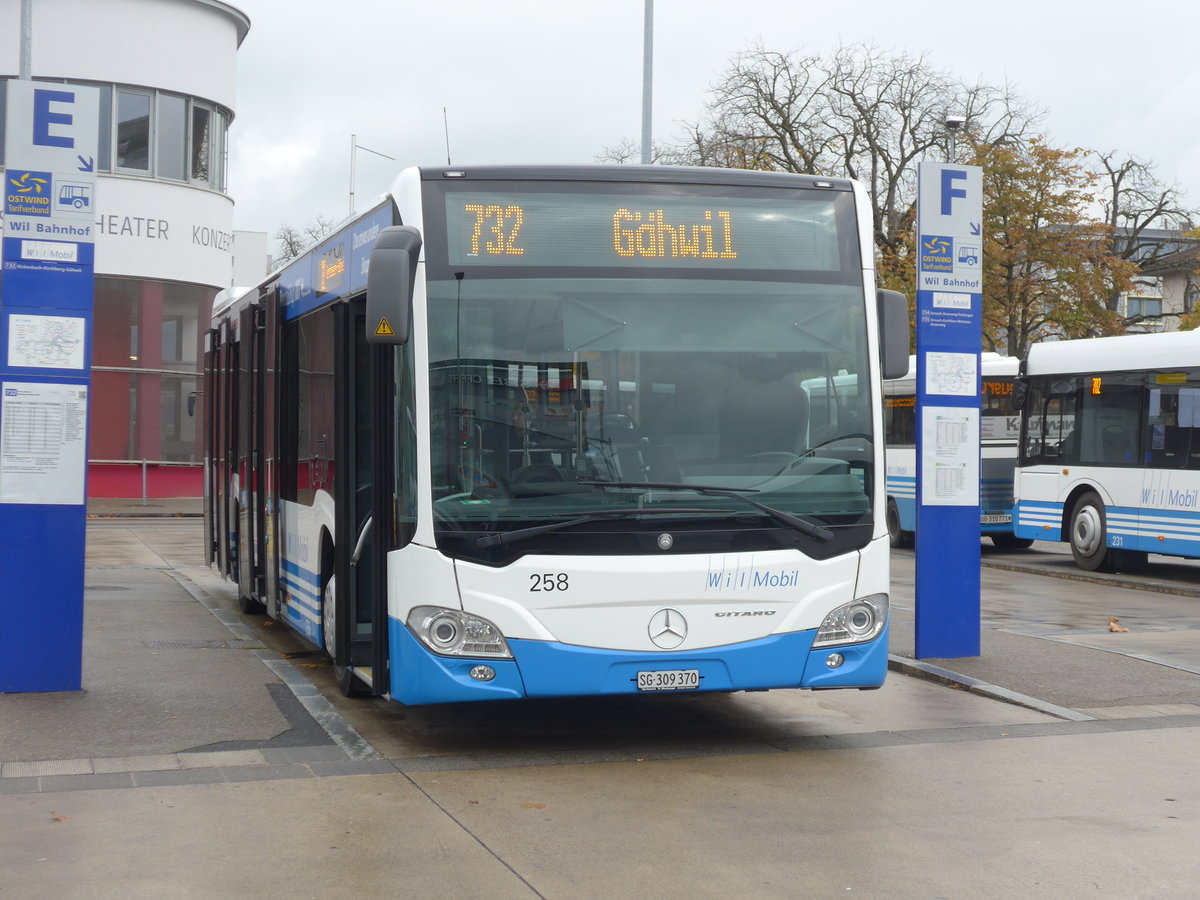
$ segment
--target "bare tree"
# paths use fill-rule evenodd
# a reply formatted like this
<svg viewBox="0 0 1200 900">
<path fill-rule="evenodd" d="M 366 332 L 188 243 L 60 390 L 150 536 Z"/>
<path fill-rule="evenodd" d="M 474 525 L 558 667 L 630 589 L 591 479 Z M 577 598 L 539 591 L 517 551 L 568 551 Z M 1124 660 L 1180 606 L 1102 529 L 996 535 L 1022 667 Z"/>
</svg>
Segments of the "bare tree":
<svg viewBox="0 0 1200 900">
<path fill-rule="evenodd" d="M 597 154 L 594 159 L 599 163 L 624 165 L 641 163 L 641 144 L 628 138 L 624 138 L 616 144 L 604 147 L 601 153 Z M 657 144 L 652 142 L 651 151 L 651 164 L 673 164 L 663 158 L 664 148 Z"/>
<path fill-rule="evenodd" d="M 688 142 L 676 150 L 676 157 L 696 165 L 721 165 L 857 178 L 866 184 L 872 199 L 872 220 L 881 279 L 884 285 L 909 289 L 913 281 L 912 227 L 915 214 L 917 161 L 944 156 L 947 112 L 967 117 L 966 130 L 978 140 L 1000 142 L 1025 136 L 1040 116 L 1010 90 L 981 84 L 969 85 L 931 66 L 926 57 L 883 51 L 869 44 L 855 44 L 825 56 L 786 54 L 758 47 L 738 55 L 713 89 L 705 121 L 689 128 Z"/>
<path fill-rule="evenodd" d="M 286 262 L 299 256 L 334 230 L 336 223 L 323 214 L 319 214 L 312 222 L 300 228 L 287 223 L 281 224 L 271 238 L 276 242 L 277 253 L 271 256 L 270 267 L 274 269 Z"/>
<path fill-rule="evenodd" d="M 636 163 L 640 161 L 641 156 L 640 145 L 628 138 L 624 138 L 616 144 L 605 146 L 601 152 L 595 156 L 595 161 L 601 163 L 607 163 L 623 165 Z"/>
<path fill-rule="evenodd" d="M 1153 164 L 1130 157 L 1122 157 L 1115 151 L 1093 153 L 1102 190 L 1101 203 L 1113 255 L 1136 265 L 1139 270 L 1157 275 L 1175 272 L 1190 278 L 1196 271 L 1195 238 L 1186 234 L 1194 229 L 1200 217 L 1200 212 L 1187 207 L 1178 185 L 1165 185 L 1156 177 Z M 1118 315 L 1121 291 L 1113 289 L 1107 298 L 1106 304 L 1109 311 Z M 1123 317 L 1125 327 L 1147 320 L 1161 320 L 1163 315 L 1138 315 Z"/>
</svg>

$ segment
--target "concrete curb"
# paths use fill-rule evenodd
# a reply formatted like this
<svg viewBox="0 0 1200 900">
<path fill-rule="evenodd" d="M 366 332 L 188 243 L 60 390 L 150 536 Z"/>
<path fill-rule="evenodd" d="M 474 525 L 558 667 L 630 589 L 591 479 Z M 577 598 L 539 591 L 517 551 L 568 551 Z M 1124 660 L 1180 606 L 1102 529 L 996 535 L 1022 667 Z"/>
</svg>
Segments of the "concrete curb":
<svg viewBox="0 0 1200 900">
<path fill-rule="evenodd" d="M 1183 586 L 1143 579 L 1131 581 L 1108 577 L 1103 574 L 1080 571 L 1062 571 L 1017 563 L 993 561 L 985 558 L 980 562 L 983 567 L 1025 574 L 1031 574 L 1068 580 L 1103 585 L 1120 589 L 1129 589 L 1191 597 L 1200 597 L 1200 589 L 1194 589 Z"/>
<path fill-rule="evenodd" d="M 927 663 L 889 653 L 889 670 L 906 675 L 960 688 L 987 698 L 1020 706 L 1060 719 L 1077 722 L 1094 721 L 1096 717 L 1050 703 Z"/>
</svg>

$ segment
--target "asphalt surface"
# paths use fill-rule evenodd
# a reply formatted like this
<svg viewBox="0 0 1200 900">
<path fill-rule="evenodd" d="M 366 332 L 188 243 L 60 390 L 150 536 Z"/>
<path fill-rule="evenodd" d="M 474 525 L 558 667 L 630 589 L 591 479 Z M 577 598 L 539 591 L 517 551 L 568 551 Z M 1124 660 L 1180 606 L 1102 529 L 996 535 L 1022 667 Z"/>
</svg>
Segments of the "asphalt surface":
<svg viewBox="0 0 1200 900">
<path fill-rule="evenodd" d="M 270 892 L 301 896 L 712 896 L 1026 897 L 1035 883 L 1046 895 L 1192 896 L 1199 880 L 1200 790 L 1193 747 L 1200 732 L 1200 564 L 1158 558 L 1140 575 L 1083 576 L 1058 546 L 1039 544 L 1024 554 L 983 550 L 982 654 L 969 659 L 913 659 L 913 554 L 893 553 L 892 673 L 883 691 L 671 696 L 412 708 L 340 697 L 328 665 L 285 630 L 237 610 L 235 591 L 199 560 L 199 501 L 91 504 L 85 593 L 84 691 L 0 698 L 0 897 L 228 897 Z M 1131 630 L 1109 632 L 1110 615 Z"/>
<path fill-rule="evenodd" d="M 345 745 L 352 760 L 378 760 L 381 756 L 337 711 L 338 706 L 362 718 L 364 705 L 340 698 L 322 656 L 264 618 L 240 614 L 233 588 L 201 563 L 199 544 L 201 501 L 187 500 L 92 501 L 89 507 L 84 690 L 76 694 L 0 695 L 9 725 L 0 731 L 0 792 L 14 790 L 13 773 L 28 770 L 30 761 L 152 755 L 156 753 L 252 747 L 269 760 L 291 758 L 274 753 L 286 746 Z M 1146 572 L 1129 575 L 1081 572 L 1062 545 L 1038 543 L 1029 551 L 998 551 L 983 541 L 981 655 L 954 659 L 916 659 L 914 644 L 914 556 L 911 550 L 893 552 L 891 678 L 917 677 L 1073 721 L 1130 717 L 1143 708 L 1200 715 L 1200 562 L 1154 557 Z M 365 719 L 380 723 L 379 741 L 393 748 L 398 705 L 377 701 Z M 409 710 L 398 717 L 437 732 L 442 715 Z M 247 692 L 246 683 L 269 681 L 268 691 Z M 1110 632 L 1109 617 L 1117 616 L 1127 632 Z M 336 723 L 332 738 L 317 722 Z"/>
</svg>

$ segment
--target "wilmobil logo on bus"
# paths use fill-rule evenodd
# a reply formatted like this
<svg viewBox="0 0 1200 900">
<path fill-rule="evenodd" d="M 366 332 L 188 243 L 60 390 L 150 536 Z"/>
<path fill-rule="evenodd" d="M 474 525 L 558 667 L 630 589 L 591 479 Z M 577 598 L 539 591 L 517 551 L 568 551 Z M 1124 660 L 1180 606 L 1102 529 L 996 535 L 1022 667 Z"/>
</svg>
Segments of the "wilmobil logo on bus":
<svg viewBox="0 0 1200 900">
<path fill-rule="evenodd" d="M 1146 506 L 1179 508 L 1184 509 L 1196 509 L 1200 504 L 1200 489 L 1186 490 L 1167 488 L 1145 488 L 1142 492 L 1142 504 Z"/>
<path fill-rule="evenodd" d="M 768 588 L 786 588 L 798 586 L 799 570 L 779 572 L 755 569 L 744 571 L 728 571 L 708 572 L 707 589 L 714 591 Z"/>
</svg>

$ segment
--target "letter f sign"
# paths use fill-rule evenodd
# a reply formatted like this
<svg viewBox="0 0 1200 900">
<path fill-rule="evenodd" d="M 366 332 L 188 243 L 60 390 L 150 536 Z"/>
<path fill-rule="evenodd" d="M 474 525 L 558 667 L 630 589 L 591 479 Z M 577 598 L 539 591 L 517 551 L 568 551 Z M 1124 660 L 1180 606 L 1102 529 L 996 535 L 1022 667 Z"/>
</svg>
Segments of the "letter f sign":
<svg viewBox="0 0 1200 900">
<path fill-rule="evenodd" d="M 956 197 L 966 199 L 966 193 L 965 188 L 953 186 L 954 181 L 967 181 L 967 172 L 962 170 L 942 169 L 941 174 L 941 215 L 946 216 L 952 215 L 952 199 Z"/>
</svg>

